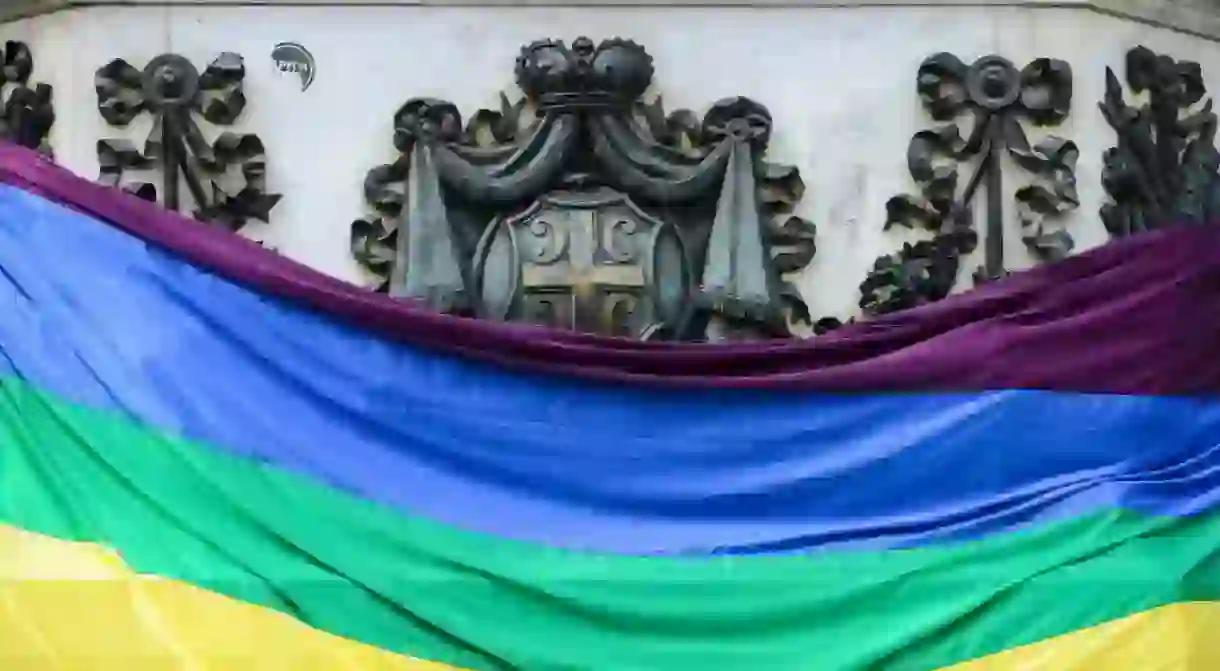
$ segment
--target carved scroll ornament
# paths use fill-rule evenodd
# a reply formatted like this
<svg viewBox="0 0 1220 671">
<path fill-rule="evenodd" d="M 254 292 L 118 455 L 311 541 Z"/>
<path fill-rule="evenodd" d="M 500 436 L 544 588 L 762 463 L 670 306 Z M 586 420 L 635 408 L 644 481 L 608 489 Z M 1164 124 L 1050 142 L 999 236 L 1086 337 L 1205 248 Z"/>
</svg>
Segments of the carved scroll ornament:
<svg viewBox="0 0 1220 671">
<path fill-rule="evenodd" d="M 1052 134 L 1031 147 L 1021 123 L 1022 117 L 1038 125 L 1058 125 L 1069 113 L 1072 91 L 1071 69 L 1065 61 L 1037 58 L 1018 71 L 1010 61 L 995 55 L 982 57 L 969 66 L 952 54 L 942 53 L 926 58 L 917 71 L 917 92 L 933 120 L 953 122 L 914 134 L 907 155 L 910 173 L 920 187 L 920 195 L 899 195 L 888 200 L 886 228 L 896 225 L 933 231 L 933 239 L 905 245 L 900 252 L 879 258 L 861 287 L 861 308 L 868 314 L 888 313 L 945 297 L 956 283 L 961 257 L 975 250 L 978 236 L 974 228 L 973 202 L 980 187 L 984 189 L 987 203 L 984 265 L 973 274 L 977 283 L 1005 276 L 1003 253 L 1004 202 L 1002 156 L 1005 151 L 1036 180 L 1015 192 L 1024 243 L 1038 259 L 1057 260 L 1067 255 L 1074 245 L 1068 232 L 1051 224 L 1054 218 L 1079 206 L 1075 183 L 1076 145 Z M 978 162 L 964 188 L 959 191 L 959 163 L 974 160 Z M 964 139 L 955 119 L 968 112 L 974 121 L 970 132 Z"/>
<path fill-rule="evenodd" d="M 24 42 L 8 41 L 5 45 L 2 64 L 0 64 L 0 88 L 4 88 L 3 111 L 0 115 L 0 133 L 11 142 L 47 154 L 52 153 L 47 139 L 55 120 L 52 96 L 52 86 L 41 83 L 31 86 L 30 81 L 34 66 L 32 53 Z"/>
<path fill-rule="evenodd" d="M 1100 215 L 1111 236 L 1119 237 L 1167 225 L 1197 225 L 1215 223 L 1220 217 L 1220 157 L 1215 146 L 1217 118 L 1210 99 L 1195 112 L 1191 109 L 1207 95 L 1199 63 L 1175 60 L 1140 46 L 1126 53 L 1126 80 L 1134 93 L 1148 93 L 1148 101 L 1137 108 L 1124 103 L 1122 86 L 1113 71 L 1107 67 L 1106 91 L 1099 109 L 1117 136 L 1117 145 L 1103 153 L 1102 185 L 1112 201 L 1102 206 Z"/>
<path fill-rule="evenodd" d="M 151 60 L 142 71 L 119 58 L 97 70 L 95 80 L 99 113 L 112 126 L 125 127 L 145 110 L 153 116 L 153 126 L 145 142 L 143 153 L 127 139 L 102 139 L 96 144 L 101 173 L 100 182 L 123 187 L 148 200 L 157 201 L 159 195 L 167 209 L 181 210 L 180 183 L 185 182 L 195 205 L 194 217 L 236 232 L 253 218 L 267 223 L 271 210 L 282 196 L 265 192 L 266 160 L 263 143 L 257 135 L 223 132 L 210 144 L 197 124 L 195 114 L 214 125 L 232 125 L 247 105 L 243 87 L 245 72 L 242 56 L 223 52 L 202 73 L 185 57 L 166 53 Z M 159 169 L 161 176 L 161 189 L 148 182 L 123 183 L 125 171 Z"/>
<path fill-rule="evenodd" d="M 763 161 L 773 124 L 766 107 L 746 98 L 728 98 L 715 104 L 701 119 L 685 109 L 667 115 L 659 103 L 645 104 L 639 100 L 652 81 L 653 61 L 644 48 L 628 40 L 610 39 L 597 44 L 582 36 L 571 44 L 545 39 L 524 47 L 516 63 L 516 80 L 526 97 L 514 105 L 503 96 L 500 112 L 482 110 L 464 127 L 456 106 L 440 99 L 411 99 L 394 116 L 394 144 L 401 154 L 397 161 L 371 170 L 364 189 L 376 215 L 352 224 L 354 256 L 383 280 L 383 288 L 396 297 L 422 300 L 437 310 L 639 338 L 690 339 L 787 336 L 788 312 L 809 321 L 796 290 L 780 274 L 804 268 L 815 254 L 813 224 L 786 214 L 804 191 L 797 169 Z"/>
</svg>

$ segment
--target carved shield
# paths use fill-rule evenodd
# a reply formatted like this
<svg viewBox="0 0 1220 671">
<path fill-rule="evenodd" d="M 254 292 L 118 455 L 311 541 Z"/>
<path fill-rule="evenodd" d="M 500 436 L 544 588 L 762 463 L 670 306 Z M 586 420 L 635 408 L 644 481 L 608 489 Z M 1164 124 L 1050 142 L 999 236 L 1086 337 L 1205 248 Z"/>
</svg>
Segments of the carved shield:
<svg viewBox="0 0 1220 671">
<path fill-rule="evenodd" d="M 520 213 L 494 220 L 486 230 L 475 257 L 475 278 L 482 316 L 606 335 L 643 337 L 660 328 L 676 329 L 686 313 L 690 290 L 690 268 L 678 233 L 672 226 L 640 209 L 625 195 L 608 189 L 589 192 L 561 191 L 548 194 Z"/>
</svg>

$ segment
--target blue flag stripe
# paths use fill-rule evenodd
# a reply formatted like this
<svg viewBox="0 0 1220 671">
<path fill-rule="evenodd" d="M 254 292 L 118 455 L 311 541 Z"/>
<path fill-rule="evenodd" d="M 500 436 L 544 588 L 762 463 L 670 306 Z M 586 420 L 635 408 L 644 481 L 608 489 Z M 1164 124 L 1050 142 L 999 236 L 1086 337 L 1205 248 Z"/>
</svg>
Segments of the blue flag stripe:
<svg viewBox="0 0 1220 671">
<path fill-rule="evenodd" d="M 766 552 L 830 546 L 902 547 L 978 537 L 1042 520 L 1118 506 L 1158 514 L 1192 514 L 1214 503 L 1220 477 L 1220 403 L 1214 398 L 1169 398 L 1004 390 L 969 394 L 826 394 L 720 390 L 646 390 L 515 374 L 389 342 L 219 278 L 91 218 L 6 185 L 0 197 L 0 375 L 15 376 L 73 402 L 125 415 L 160 430 L 291 469 L 368 498 L 458 527 L 559 546 L 624 553 Z"/>
</svg>

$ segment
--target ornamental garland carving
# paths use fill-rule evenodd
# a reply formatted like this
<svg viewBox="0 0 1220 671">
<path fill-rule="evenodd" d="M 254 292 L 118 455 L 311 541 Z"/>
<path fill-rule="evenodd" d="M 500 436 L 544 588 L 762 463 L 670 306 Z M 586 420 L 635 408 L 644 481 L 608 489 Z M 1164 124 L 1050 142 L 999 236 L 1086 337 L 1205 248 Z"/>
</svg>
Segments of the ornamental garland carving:
<svg viewBox="0 0 1220 671">
<path fill-rule="evenodd" d="M 197 116 L 213 125 L 228 126 L 236 121 L 247 105 L 243 87 L 245 68 L 241 55 L 225 52 L 200 72 L 187 58 L 174 54 L 163 54 L 151 60 L 142 70 L 118 58 L 97 70 L 95 80 L 99 111 L 110 126 L 125 127 L 145 111 L 153 117 L 153 125 L 141 151 L 128 139 L 100 139 L 97 144 L 101 183 L 122 187 L 154 203 L 159 198 L 165 207 L 177 211 L 183 207 L 180 186 L 185 182 L 194 205 L 193 215 L 200 220 L 235 232 L 252 219 L 267 222 L 281 195 L 266 193 L 266 158 L 263 144 L 257 135 L 225 131 L 209 143 L 197 122 Z M 127 172 L 154 170 L 160 172 L 160 189 L 151 182 L 125 181 Z"/>
<path fill-rule="evenodd" d="M 1004 200 L 1002 155 L 1005 151 L 1034 179 L 1015 193 L 1023 241 L 1038 259 L 1049 260 L 1064 258 L 1073 248 L 1072 238 L 1054 219 L 1079 206 L 1075 182 L 1076 145 L 1053 134 L 1031 146 L 1022 121 L 1044 126 L 1059 125 L 1068 114 L 1072 95 L 1072 73 L 1066 61 L 1037 58 L 1020 70 L 999 55 L 984 56 L 968 66 L 953 54 L 941 53 L 925 59 L 918 69 L 916 87 L 925 108 L 935 121 L 947 123 L 914 134 L 906 157 L 912 178 L 921 187 L 918 195 L 900 195 L 888 200 L 886 227 L 922 228 L 933 233 L 932 239 L 905 245 L 899 252 L 879 258 L 860 288 L 860 305 L 866 314 L 888 313 L 945 297 L 955 284 L 962 256 L 971 253 L 977 245 L 973 208 L 980 187 L 986 194 L 985 263 L 973 273 L 976 283 L 1006 276 L 1003 254 Z M 972 160 L 975 165 L 963 188 L 959 188 L 959 169 Z M 971 129 L 965 139 L 957 121 L 960 116 L 972 119 Z"/>
<path fill-rule="evenodd" d="M 640 100 L 653 79 L 653 59 L 642 46 L 616 37 L 597 44 L 582 36 L 571 43 L 542 39 L 523 48 L 516 62 L 516 81 L 525 95 L 515 103 L 502 94 L 500 110 L 480 110 L 464 126 L 458 109 L 448 101 L 426 98 L 409 99 L 394 116 L 395 161 L 369 171 L 364 192 L 374 214 L 352 224 L 352 252 L 391 296 L 423 301 L 433 309 L 490 319 L 516 321 L 643 339 L 719 340 L 789 336 L 789 318 L 811 321 L 797 290 L 781 276 L 805 267 L 816 253 L 814 225 L 790 213 L 805 189 L 797 168 L 765 161 L 773 121 L 765 106 L 744 97 L 724 98 L 700 117 L 687 109 L 666 113 L 659 98 L 650 104 Z"/>
<path fill-rule="evenodd" d="M 1141 106 L 1126 105 L 1120 80 L 1109 67 L 1106 72 L 1106 90 L 1099 109 L 1118 137 L 1116 145 L 1103 154 L 1102 186 L 1112 202 L 1103 205 L 1099 213 L 1110 236 L 1119 237 L 1166 225 L 1196 225 L 1214 223 L 1220 215 L 1220 157 L 1215 146 L 1217 120 L 1210 98 L 1196 112 L 1193 108 L 1207 95 L 1199 63 L 1177 60 L 1140 46 L 1126 53 L 1126 80 L 1133 93 L 1147 93 L 1149 99 Z"/>
<path fill-rule="evenodd" d="M 3 112 L 0 116 L 0 132 L 10 142 L 48 154 L 52 154 L 49 142 L 49 134 L 55 120 L 52 97 L 53 91 L 50 85 L 41 83 L 31 86 L 30 81 L 34 66 L 31 50 L 24 42 L 8 41 L 5 45 L 2 64 L 0 64 L 0 87 L 3 91 Z"/>
</svg>

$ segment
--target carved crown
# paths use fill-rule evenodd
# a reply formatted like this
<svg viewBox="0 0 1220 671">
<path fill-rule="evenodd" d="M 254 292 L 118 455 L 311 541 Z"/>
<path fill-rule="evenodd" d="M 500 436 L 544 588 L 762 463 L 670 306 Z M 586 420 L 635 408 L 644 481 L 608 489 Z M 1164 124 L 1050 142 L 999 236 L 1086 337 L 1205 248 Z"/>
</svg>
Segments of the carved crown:
<svg viewBox="0 0 1220 671">
<path fill-rule="evenodd" d="M 618 38 L 607 39 L 595 46 L 589 37 L 576 38 L 570 49 L 559 40 L 539 40 L 523 48 L 517 60 L 516 75 L 518 84 L 528 97 L 544 107 L 568 106 L 583 107 L 629 104 L 643 94 L 650 84 L 654 71 L 652 58 L 643 47 L 631 41 Z"/>
</svg>

